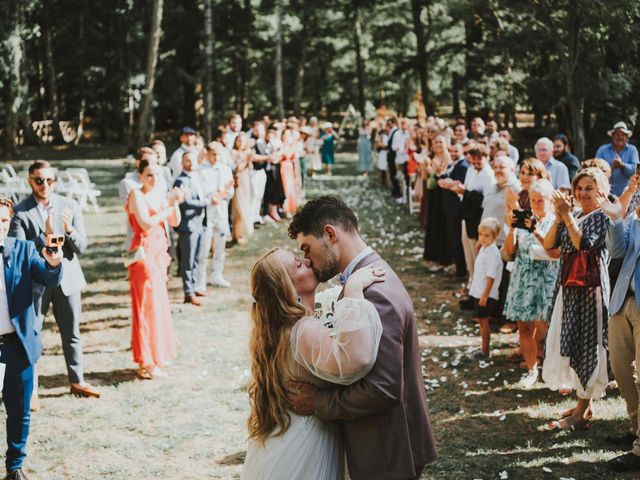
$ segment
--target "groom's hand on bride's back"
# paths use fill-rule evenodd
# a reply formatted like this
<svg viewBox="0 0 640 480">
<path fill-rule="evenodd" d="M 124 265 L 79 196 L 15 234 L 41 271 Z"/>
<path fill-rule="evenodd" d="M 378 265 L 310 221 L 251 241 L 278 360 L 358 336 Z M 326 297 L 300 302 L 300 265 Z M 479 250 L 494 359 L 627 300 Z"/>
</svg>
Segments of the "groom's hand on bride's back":
<svg viewBox="0 0 640 480">
<path fill-rule="evenodd" d="M 315 415 L 315 397 L 317 388 L 313 385 L 307 383 L 295 382 L 289 382 L 286 387 L 286 394 L 289 405 L 289 409 L 294 413 L 298 415 L 304 416 Z"/>
</svg>

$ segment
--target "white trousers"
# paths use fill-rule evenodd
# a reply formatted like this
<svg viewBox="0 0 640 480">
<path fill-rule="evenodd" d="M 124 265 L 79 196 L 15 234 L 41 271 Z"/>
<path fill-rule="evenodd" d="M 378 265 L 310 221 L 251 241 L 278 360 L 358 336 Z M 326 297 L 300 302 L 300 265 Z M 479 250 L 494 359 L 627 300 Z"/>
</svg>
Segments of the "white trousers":
<svg viewBox="0 0 640 480">
<path fill-rule="evenodd" d="M 266 174 L 264 169 L 260 170 L 253 170 L 251 176 L 251 211 L 253 215 L 253 222 L 258 221 L 261 217 L 260 213 L 267 180 Z"/>
<path fill-rule="evenodd" d="M 209 252 L 213 249 L 213 261 L 211 278 L 219 278 L 223 276 L 225 253 L 225 248 L 228 232 L 228 228 L 216 226 L 207 226 L 204 235 L 202 248 L 200 250 L 199 265 L 196 272 L 196 290 L 201 291 L 206 291 L 207 276 L 209 256 Z"/>
</svg>

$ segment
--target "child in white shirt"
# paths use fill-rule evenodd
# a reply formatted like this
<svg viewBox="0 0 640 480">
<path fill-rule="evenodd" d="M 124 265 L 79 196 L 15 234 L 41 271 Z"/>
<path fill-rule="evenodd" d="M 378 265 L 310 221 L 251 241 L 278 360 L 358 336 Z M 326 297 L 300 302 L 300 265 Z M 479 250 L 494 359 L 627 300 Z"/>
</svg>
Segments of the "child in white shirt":
<svg viewBox="0 0 640 480">
<path fill-rule="evenodd" d="M 491 317 L 500 313 L 496 311 L 499 304 L 499 288 L 502 277 L 503 265 L 500 252 L 495 242 L 499 236 L 503 226 L 495 217 L 488 217 L 481 222 L 478 228 L 478 242 L 481 246 L 474 265 L 474 271 L 469 294 L 475 300 L 476 318 L 479 324 L 482 343 L 481 351 L 476 354 L 476 358 L 489 358 L 490 336 L 490 327 L 489 322 Z"/>
</svg>

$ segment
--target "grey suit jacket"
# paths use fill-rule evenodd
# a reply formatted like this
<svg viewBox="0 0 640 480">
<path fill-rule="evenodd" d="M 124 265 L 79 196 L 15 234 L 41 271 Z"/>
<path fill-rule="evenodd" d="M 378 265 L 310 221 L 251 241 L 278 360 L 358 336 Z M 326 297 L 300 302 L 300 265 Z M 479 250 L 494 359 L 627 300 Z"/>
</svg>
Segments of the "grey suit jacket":
<svg viewBox="0 0 640 480">
<path fill-rule="evenodd" d="M 342 421 L 349 474 L 353 480 L 404 479 L 415 477 L 417 469 L 433 461 L 437 455 L 436 448 L 431 426 L 422 373 L 417 331 L 412 302 L 400 279 L 391 268 L 377 253 L 373 252 L 358 263 L 354 271 L 369 265 L 385 268 L 386 272 L 386 281 L 372 285 L 364 291 L 365 298 L 373 303 L 381 318 L 383 330 L 376 362 L 368 375 L 363 379 L 350 386 L 319 390 L 315 403 L 316 414 L 324 422 Z"/>
<path fill-rule="evenodd" d="M 176 230 L 181 233 L 202 232 L 204 228 L 204 221 L 206 212 L 206 208 L 209 203 L 206 198 L 202 198 L 197 192 L 194 183 L 200 181 L 199 177 L 195 178 L 190 177 L 187 173 L 183 172 L 176 178 L 173 187 L 184 187 L 190 189 L 190 194 L 179 206 L 181 214 L 181 221 Z M 193 177 L 199 174 L 196 172 L 192 172 Z M 204 191 L 200 193 L 204 194 Z"/>
<path fill-rule="evenodd" d="M 54 233 L 63 233 L 64 229 L 61 212 L 65 207 L 71 209 L 73 217 L 72 221 L 73 231 L 69 234 L 65 234 L 65 242 L 62 248 L 63 252 L 63 269 L 61 287 L 64 295 L 69 296 L 79 291 L 87 284 L 79 260 L 78 255 L 83 253 L 86 249 L 88 244 L 82 214 L 77 203 L 73 200 L 54 193 L 52 199 L 52 206 Z M 20 239 L 33 241 L 39 252 L 46 244 L 45 225 L 37 208 L 37 201 L 32 195 L 22 201 L 15 206 L 15 210 L 10 229 L 9 236 Z M 37 295 L 44 292 L 44 287 L 37 287 L 33 293 Z"/>
</svg>

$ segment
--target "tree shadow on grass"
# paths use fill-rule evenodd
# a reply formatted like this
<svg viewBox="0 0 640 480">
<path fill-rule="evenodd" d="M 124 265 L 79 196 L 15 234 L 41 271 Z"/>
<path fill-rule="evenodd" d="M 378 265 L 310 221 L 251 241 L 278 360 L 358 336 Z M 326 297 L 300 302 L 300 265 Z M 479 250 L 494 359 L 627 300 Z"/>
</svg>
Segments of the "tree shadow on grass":
<svg viewBox="0 0 640 480">
<path fill-rule="evenodd" d="M 138 379 L 136 369 L 119 369 L 106 372 L 95 372 L 85 373 L 85 377 L 88 383 L 104 386 L 112 386 L 134 381 Z M 38 381 L 41 388 L 50 389 L 69 386 L 69 381 L 66 374 L 54 374 L 52 375 L 39 375 Z M 53 395 L 57 394 L 45 394 L 42 396 Z"/>
</svg>

